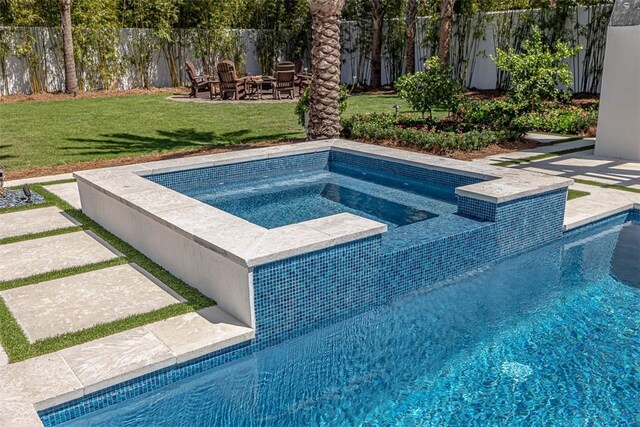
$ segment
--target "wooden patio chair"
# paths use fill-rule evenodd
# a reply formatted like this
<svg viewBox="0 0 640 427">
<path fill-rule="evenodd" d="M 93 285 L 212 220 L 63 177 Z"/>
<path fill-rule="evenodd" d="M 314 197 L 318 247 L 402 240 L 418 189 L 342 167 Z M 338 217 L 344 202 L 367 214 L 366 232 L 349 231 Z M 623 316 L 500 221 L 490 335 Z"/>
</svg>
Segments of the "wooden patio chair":
<svg viewBox="0 0 640 427">
<path fill-rule="evenodd" d="M 307 72 L 305 72 L 305 65 L 303 60 L 300 58 L 295 61 L 295 70 L 296 80 L 299 87 L 299 94 L 306 88 L 310 86 L 311 80 L 311 75 Z"/>
<path fill-rule="evenodd" d="M 288 93 L 290 98 L 294 99 L 295 93 L 295 82 L 296 78 L 295 73 L 295 65 L 291 62 L 281 62 L 276 67 L 276 73 L 274 81 L 272 82 L 273 88 L 273 97 L 276 99 L 281 99 L 281 93 Z"/>
<path fill-rule="evenodd" d="M 187 75 L 191 83 L 191 91 L 189 96 L 196 98 L 199 92 L 204 91 L 208 91 L 212 93 L 210 85 L 211 76 L 203 75 L 198 75 L 194 66 L 192 62 L 188 61 L 185 62 L 186 70 Z"/>
<path fill-rule="evenodd" d="M 236 72 L 235 66 L 233 62 L 225 59 L 218 64 L 217 68 L 219 80 L 221 97 L 224 99 L 226 94 L 231 93 L 233 94 L 233 99 L 238 100 L 246 94 L 247 88 L 247 83 L 246 78 L 238 78 Z"/>
</svg>

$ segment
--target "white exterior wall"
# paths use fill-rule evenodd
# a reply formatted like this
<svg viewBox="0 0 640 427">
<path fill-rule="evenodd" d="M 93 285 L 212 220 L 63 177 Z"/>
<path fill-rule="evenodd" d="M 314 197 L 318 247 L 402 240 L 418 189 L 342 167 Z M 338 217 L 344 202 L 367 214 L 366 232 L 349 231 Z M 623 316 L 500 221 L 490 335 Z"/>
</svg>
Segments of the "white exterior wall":
<svg viewBox="0 0 640 427">
<path fill-rule="evenodd" d="M 495 89 L 497 82 L 497 71 L 490 57 L 496 53 L 495 39 L 496 23 L 507 14 L 517 17 L 522 13 L 532 12 L 495 12 L 482 16 L 486 19 L 484 35 L 466 47 L 470 60 L 464 80 L 465 86 L 480 89 Z M 353 84 L 353 75 L 359 75 L 358 82 L 367 82 L 370 74 L 369 56 L 367 51 L 363 56 L 358 50 L 355 39 L 354 23 L 344 22 L 342 39 L 343 49 L 341 79 L 343 84 Z M 47 90 L 53 92 L 62 90 L 64 82 L 62 57 L 60 48 L 52 48 L 61 44 L 55 40 L 57 32 L 46 28 L 32 29 L 43 41 L 47 48 L 46 60 L 44 66 L 47 76 Z M 7 67 L 6 85 L 0 78 L 0 95 L 28 93 L 29 89 L 28 75 L 21 59 L 10 53 L 6 61 Z M 591 18 L 589 8 L 578 7 L 572 18 L 568 19 L 566 30 L 579 45 L 586 45 L 584 32 L 579 30 L 587 24 Z M 172 85 L 165 58 L 159 51 L 154 54 L 154 66 L 152 70 L 152 84 L 157 87 L 166 87 Z M 261 74 L 255 51 L 255 45 L 251 36 L 253 30 L 243 30 L 243 42 L 245 46 L 245 72 L 254 75 Z M 425 42 L 427 18 L 419 18 L 417 26 L 416 64 L 419 71 L 425 59 L 432 54 Z M 584 50 L 568 62 L 574 74 L 574 80 L 579 81 L 583 74 L 584 61 Z M 129 42 L 135 29 L 123 29 L 120 48 L 121 56 L 125 57 L 130 48 Z M 134 87 L 133 71 L 130 67 L 117 84 L 120 89 L 128 89 Z M 389 84 L 389 80 L 387 64 L 383 54 L 382 75 L 382 84 Z M 201 62 L 193 56 L 193 52 L 186 48 L 185 59 L 191 59 L 198 66 Z M 457 41 L 454 37 L 452 44 L 452 56 L 456 55 Z M 286 58 L 293 61 L 297 58 Z"/>
<path fill-rule="evenodd" d="M 640 25 L 634 26 L 613 26 L 608 28 L 607 42 L 598 125 L 598 132 L 595 148 L 595 154 L 601 156 L 640 161 Z"/>
</svg>

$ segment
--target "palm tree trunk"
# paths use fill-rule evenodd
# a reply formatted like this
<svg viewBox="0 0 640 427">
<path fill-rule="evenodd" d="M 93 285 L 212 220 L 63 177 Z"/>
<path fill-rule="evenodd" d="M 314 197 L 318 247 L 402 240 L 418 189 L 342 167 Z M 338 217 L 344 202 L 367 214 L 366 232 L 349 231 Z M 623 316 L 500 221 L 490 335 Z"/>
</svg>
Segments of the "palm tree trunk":
<svg viewBox="0 0 640 427">
<path fill-rule="evenodd" d="M 344 0 L 310 0 L 310 7 L 312 15 L 312 75 L 310 89 L 310 105 L 308 139 L 321 139 L 338 137 L 340 133 L 339 94 L 341 54 L 340 49 L 340 16 Z"/>
<path fill-rule="evenodd" d="M 381 86 L 382 68 L 382 45 L 384 16 L 384 9 L 383 0 L 372 0 L 372 28 L 371 61 L 371 71 L 370 86 L 375 89 L 379 88 Z"/>
<path fill-rule="evenodd" d="M 78 84 L 76 72 L 72 31 L 71 10 L 71 0 L 60 0 L 59 5 L 61 16 L 63 31 L 63 46 L 65 75 L 65 89 L 66 93 L 70 93 L 75 96 L 78 91 Z"/>
<path fill-rule="evenodd" d="M 450 55 L 450 47 L 451 35 L 453 20 L 453 14 L 454 0 L 441 0 L 440 16 L 439 37 L 438 52 L 438 56 L 444 66 L 448 66 Z"/>
<path fill-rule="evenodd" d="M 406 42 L 405 65 L 405 72 L 410 74 L 415 73 L 415 49 L 416 27 L 416 22 L 418 10 L 418 0 L 407 0 L 405 20 L 406 28 Z"/>
</svg>

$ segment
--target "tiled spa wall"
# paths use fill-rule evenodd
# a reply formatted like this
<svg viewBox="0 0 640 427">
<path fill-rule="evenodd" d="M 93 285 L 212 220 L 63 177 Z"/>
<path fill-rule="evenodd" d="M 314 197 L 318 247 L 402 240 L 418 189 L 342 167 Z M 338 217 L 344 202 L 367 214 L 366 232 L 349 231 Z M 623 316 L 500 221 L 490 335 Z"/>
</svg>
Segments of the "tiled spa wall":
<svg viewBox="0 0 640 427">
<path fill-rule="evenodd" d="M 463 273 L 487 263 L 561 238 L 566 190 L 531 196 L 497 205 L 464 197 L 458 198 L 458 214 L 451 217 L 445 232 L 389 245 L 380 235 L 258 266 L 253 270 L 254 304 L 256 323 L 256 339 L 142 377 L 39 413 L 46 426 L 55 425 L 161 387 L 362 312 L 413 290 L 430 286 L 437 282 Z M 480 179 L 425 169 L 409 165 L 336 151 L 315 153 L 155 175 L 147 178 L 178 191 L 231 179 L 254 179 L 265 175 L 286 174 L 303 170 L 320 170 L 349 164 L 354 166 L 388 171 L 402 176 L 415 177 L 455 187 L 480 182 Z"/>
</svg>

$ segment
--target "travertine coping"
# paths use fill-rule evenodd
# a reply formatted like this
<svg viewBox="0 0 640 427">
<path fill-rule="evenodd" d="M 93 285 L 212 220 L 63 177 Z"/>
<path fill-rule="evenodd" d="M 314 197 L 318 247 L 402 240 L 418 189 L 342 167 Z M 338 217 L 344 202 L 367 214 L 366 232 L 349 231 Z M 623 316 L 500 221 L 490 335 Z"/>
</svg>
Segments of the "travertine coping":
<svg viewBox="0 0 640 427">
<path fill-rule="evenodd" d="M 79 398 L 85 395 L 166 367 L 181 363 L 218 350 L 253 339 L 255 335 L 254 330 L 244 325 L 215 305 L 195 313 L 189 313 L 119 333 L 42 356 L 0 367 L 0 426 L 27 427 L 42 425 L 37 411 Z"/>
<path fill-rule="evenodd" d="M 345 213 L 271 229 L 266 229 L 148 180 L 144 176 L 162 173 L 324 151 L 332 149 L 409 164 L 430 169 L 479 178 L 486 181 L 455 189 L 458 195 L 499 203 L 531 195 L 568 187 L 573 181 L 569 179 L 475 163 L 343 140 L 324 140 L 304 143 L 153 162 L 142 164 L 78 172 L 73 174 L 78 180 L 211 250 L 245 267 L 251 268 L 266 263 L 364 238 L 385 232 L 388 228 L 384 224 L 351 214 Z"/>
</svg>

